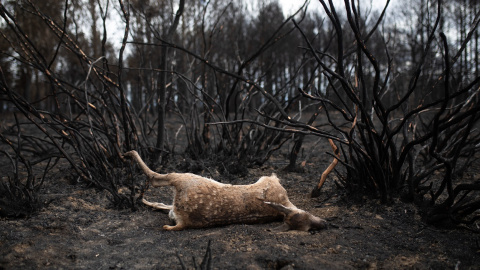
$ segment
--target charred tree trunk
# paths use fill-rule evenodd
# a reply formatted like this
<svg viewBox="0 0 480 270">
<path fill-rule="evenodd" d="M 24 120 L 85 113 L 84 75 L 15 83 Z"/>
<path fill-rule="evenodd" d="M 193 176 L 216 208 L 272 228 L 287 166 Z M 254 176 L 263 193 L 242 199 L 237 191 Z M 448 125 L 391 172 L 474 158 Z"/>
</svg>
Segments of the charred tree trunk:
<svg viewBox="0 0 480 270">
<path fill-rule="evenodd" d="M 159 67 L 160 71 L 159 75 L 157 88 L 158 102 L 158 110 L 157 108 L 158 118 L 157 137 L 155 150 L 153 156 L 153 161 L 156 162 L 161 156 L 164 150 L 165 138 L 165 117 L 166 95 L 167 68 L 168 52 L 168 47 L 166 44 L 162 44 L 161 51 L 161 62 Z M 178 9 L 175 16 L 174 20 L 172 24 L 169 28 L 164 38 L 166 41 L 170 41 L 179 23 L 180 18 L 182 15 L 184 8 L 185 0 L 180 0 Z"/>
</svg>

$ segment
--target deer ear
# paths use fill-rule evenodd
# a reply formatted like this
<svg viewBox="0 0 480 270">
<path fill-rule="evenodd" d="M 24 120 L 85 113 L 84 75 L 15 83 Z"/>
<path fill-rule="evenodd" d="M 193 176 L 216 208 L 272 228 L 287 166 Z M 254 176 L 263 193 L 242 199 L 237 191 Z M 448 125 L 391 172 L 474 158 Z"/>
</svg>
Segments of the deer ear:
<svg viewBox="0 0 480 270">
<path fill-rule="evenodd" d="M 293 209 L 292 209 L 288 207 L 283 206 L 283 205 L 271 202 L 263 202 L 278 211 L 282 213 L 286 216 L 293 212 Z"/>
</svg>

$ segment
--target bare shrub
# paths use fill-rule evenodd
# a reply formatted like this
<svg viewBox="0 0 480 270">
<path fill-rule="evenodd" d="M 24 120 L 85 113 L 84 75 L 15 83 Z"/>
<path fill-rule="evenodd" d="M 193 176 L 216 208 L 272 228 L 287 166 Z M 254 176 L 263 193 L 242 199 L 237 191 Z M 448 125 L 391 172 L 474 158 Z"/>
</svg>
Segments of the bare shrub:
<svg viewBox="0 0 480 270">
<path fill-rule="evenodd" d="M 137 137 L 136 126 L 132 114 L 130 113 L 121 81 L 122 67 L 121 60 L 116 74 L 112 73 L 105 56 L 94 60 L 87 56 L 78 44 L 66 30 L 64 25 L 60 25 L 50 18 L 33 3 L 29 2 L 14 7 L 25 10 L 44 24 L 58 40 L 58 48 L 53 50 L 52 61 L 58 56 L 60 45 L 64 47 L 75 57 L 79 60 L 79 69 L 83 71 L 83 80 L 77 84 L 65 80 L 60 72 L 55 72 L 54 67 L 45 59 L 45 55 L 39 47 L 37 42 L 32 41 L 21 25 L 2 3 L 0 14 L 7 26 L 2 36 L 11 44 L 11 57 L 18 60 L 20 67 L 24 65 L 35 70 L 50 86 L 51 92 L 44 97 L 46 102 L 32 102 L 11 88 L 3 70 L 0 70 L 0 91 L 2 98 L 14 106 L 31 125 L 35 126 L 43 137 L 37 135 L 33 140 L 42 141 L 44 148 L 33 149 L 32 154 L 41 157 L 46 146 L 58 158 L 66 159 L 81 179 L 110 192 L 113 203 L 118 206 L 133 206 L 132 199 L 118 192 L 118 182 L 120 178 L 115 168 L 121 166 L 123 149 L 137 147 L 143 140 Z M 16 153 L 16 159 L 20 158 L 27 169 L 29 179 L 34 176 L 30 172 L 28 160 L 24 160 L 17 149 L 13 148 Z M 25 188 L 32 192 L 33 180 L 28 180 Z M 125 40 L 119 57 L 121 59 L 125 44 Z M 15 178 L 16 185 L 20 184 Z"/>
<path fill-rule="evenodd" d="M 432 23 L 419 61 L 409 75 L 407 88 L 395 87 L 396 80 L 406 68 L 393 66 L 394 59 L 389 52 L 389 45 L 377 30 L 383 18 L 384 12 L 367 28 L 354 1 L 345 1 L 346 22 L 342 20 L 331 2 L 320 1 L 335 31 L 336 57 L 326 54 L 313 47 L 308 37 L 304 34 L 301 24 L 295 23 L 296 27 L 303 35 L 308 51 L 319 65 L 318 76 L 324 76 L 329 82 L 327 92 L 300 90 L 304 97 L 320 103 L 319 111 L 328 119 L 330 129 L 317 128 L 308 122 L 277 118 L 276 122 L 292 127 L 291 133 L 316 135 L 334 140 L 339 145 L 343 158 L 339 160 L 343 168 L 337 170 L 338 184 L 346 188 L 352 194 L 367 194 L 384 202 L 390 202 L 399 197 L 416 202 L 424 207 L 426 220 L 432 222 L 443 220 L 471 223 L 477 220 L 479 216 L 474 214 L 480 207 L 479 185 L 475 179 L 462 177 L 472 163 L 479 157 L 475 155 L 480 138 L 478 130 L 479 109 L 477 89 L 480 81 L 480 76 L 460 84 L 453 80 L 456 61 L 464 50 L 478 24 L 478 14 L 469 32 L 455 56 L 451 58 L 447 38 L 438 29 L 442 16 L 442 2 L 438 1 L 436 8 L 436 19 Z M 355 36 L 352 43 L 347 43 L 343 38 L 351 35 Z M 430 69 L 425 68 L 432 65 L 438 68 Z M 443 55 L 443 59 L 438 59 L 437 55 Z M 281 113 L 283 108 L 276 107 Z"/>
</svg>

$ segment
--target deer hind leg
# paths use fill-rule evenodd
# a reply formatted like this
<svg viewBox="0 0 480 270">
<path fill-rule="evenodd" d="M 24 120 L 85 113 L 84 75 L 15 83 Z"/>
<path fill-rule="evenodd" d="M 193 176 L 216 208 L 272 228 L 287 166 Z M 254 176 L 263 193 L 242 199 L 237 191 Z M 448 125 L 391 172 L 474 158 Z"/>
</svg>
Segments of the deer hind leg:
<svg viewBox="0 0 480 270">
<path fill-rule="evenodd" d="M 164 230 L 173 231 L 177 231 L 182 230 L 186 228 L 186 225 L 181 218 L 174 214 L 173 210 L 169 213 L 172 214 L 171 218 L 175 220 L 176 224 L 175 226 L 165 225 L 163 227 Z"/>
<path fill-rule="evenodd" d="M 152 207 L 156 209 L 163 210 L 171 210 L 173 209 L 173 205 L 167 205 L 163 203 L 154 202 L 150 202 L 144 199 L 142 199 L 142 202 L 146 205 Z"/>
<path fill-rule="evenodd" d="M 151 180 L 152 186 L 157 187 L 162 186 L 166 186 L 170 185 L 170 180 L 171 180 L 168 175 L 169 174 L 160 174 L 153 171 L 147 166 L 138 153 L 134 150 L 133 150 L 124 154 L 125 157 L 129 157 L 134 159 L 147 177 Z"/>
<path fill-rule="evenodd" d="M 182 224 L 176 224 L 175 226 L 165 225 L 163 227 L 164 230 L 173 231 L 177 231 L 185 229 L 185 225 L 184 227 Z"/>
</svg>

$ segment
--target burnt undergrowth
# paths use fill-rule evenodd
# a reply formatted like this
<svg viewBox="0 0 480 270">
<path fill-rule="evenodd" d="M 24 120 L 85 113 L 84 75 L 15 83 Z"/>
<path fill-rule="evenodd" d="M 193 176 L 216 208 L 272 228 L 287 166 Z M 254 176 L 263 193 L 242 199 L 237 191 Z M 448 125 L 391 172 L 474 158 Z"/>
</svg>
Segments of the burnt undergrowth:
<svg viewBox="0 0 480 270">
<path fill-rule="evenodd" d="M 399 198 L 417 204 L 423 211 L 425 220 L 430 223 L 476 224 L 480 207 L 480 182 L 472 168 L 476 168 L 478 161 L 480 107 L 478 94 L 479 74 L 466 76 L 458 70 L 458 61 L 463 58 L 480 21 L 478 14 L 457 47 L 441 31 L 443 1 L 428 6 L 430 14 L 436 14 L 427 23 L 429 27 L 416 62 L 404 65 L 391 53 L 398 49 L 381 28 L 390 1 L 376 18 L 367 22 L 353 1 L 344 1 L 343 17 L 330 1 L 319 1 L 327 17 L 316 25 L 330 37 L 322 43 L 311 33 L 305 4 L 293 15 L 278 22 L 240 57 L 240 48 L 229 54 L 237 56 L 226 65 L 216 57 L 209 57 L 216 49 L 213 39 L 224 16 L 233 7 L 226 5 L 223 13 L 214 15 L 212 29 L 206 29 L 204 19 L 211 7 L 203 8 L 202 51 L 190 49 L 174 32 L 184 11 L 181 3 L 168 24 L 173 32 L 166 36 L 158 33 L 151 21 L 145 20 L 145 25 L 152 33 L 152 42 L 147 42 L 128 31 L 139 19 L 144 20 L 146 15 L 136 5 L 117 1 L 125 32 L 118 52 L 111 51 L 107 39 L 107 14 L 110 9 L 109 2 L 101 6 L 99 19 L 104 35 L 97 49 L 103 54 L 93 54 L 84 49 L 78 36 L 68 26 L 71 6 L 65 1 L 62 15 L 54 18 L 32 1 L 23 1 L 17 5 L 0 3 L 0 14 L 4 23 L 1 28 L 2 38 L 9 48 L 1 55 L 15 66 L 0 69 L 0 99 L 9 123 L 0 132 L 2 158 L 7 162 L 1 167 L 10 172 L 1 177 L 1 214 L 7 216 L 25 216 L 41 207 L 37 196 L 52 169 L 60 162 L 69 164 L 73 175 L 88 186 L 107 191 L 109 199 L 114 207 L 134 209 L 146 186 L 135 179 L 135 169 L 122 157 L 125 151 L 136 149 L 152 168 L 177 170 L 231 178 L 247 176 L 249 168 L 264 165 L 280 149 L 289 148 L 287 171 L 296 171 L 305 166 L 298 158 L 302 151 L 317 151 L 304 143 L 307 136 L 331 140 L 338 150 L 327 154 L 336 163 L 330 169 L 337 187 L 350 194 L 358 194 L 388 204 Z M 162 50 L 162 63 L 171 62 L 172 66 L 154 67 L 124 59 L 127 46 L 140 50 Z M 38 78 L 36 99 L 20 92 L 11 72 L 16 68 L 28 70 Z M 20 20 L 22 14 L 32 18 L 57 42 L 47 53 L 40 42 L 27 32 L 29 25 Z M 296 62 L 280 75 L 273 72 L 279 52 L 290 50 L 287 45 L 297 49 Z M 71 58 L 72 72 L 63 72 L 61 68 L 65 60 Z M 321 183 L 314 193 L 319 194 Z"/>
</svg>

